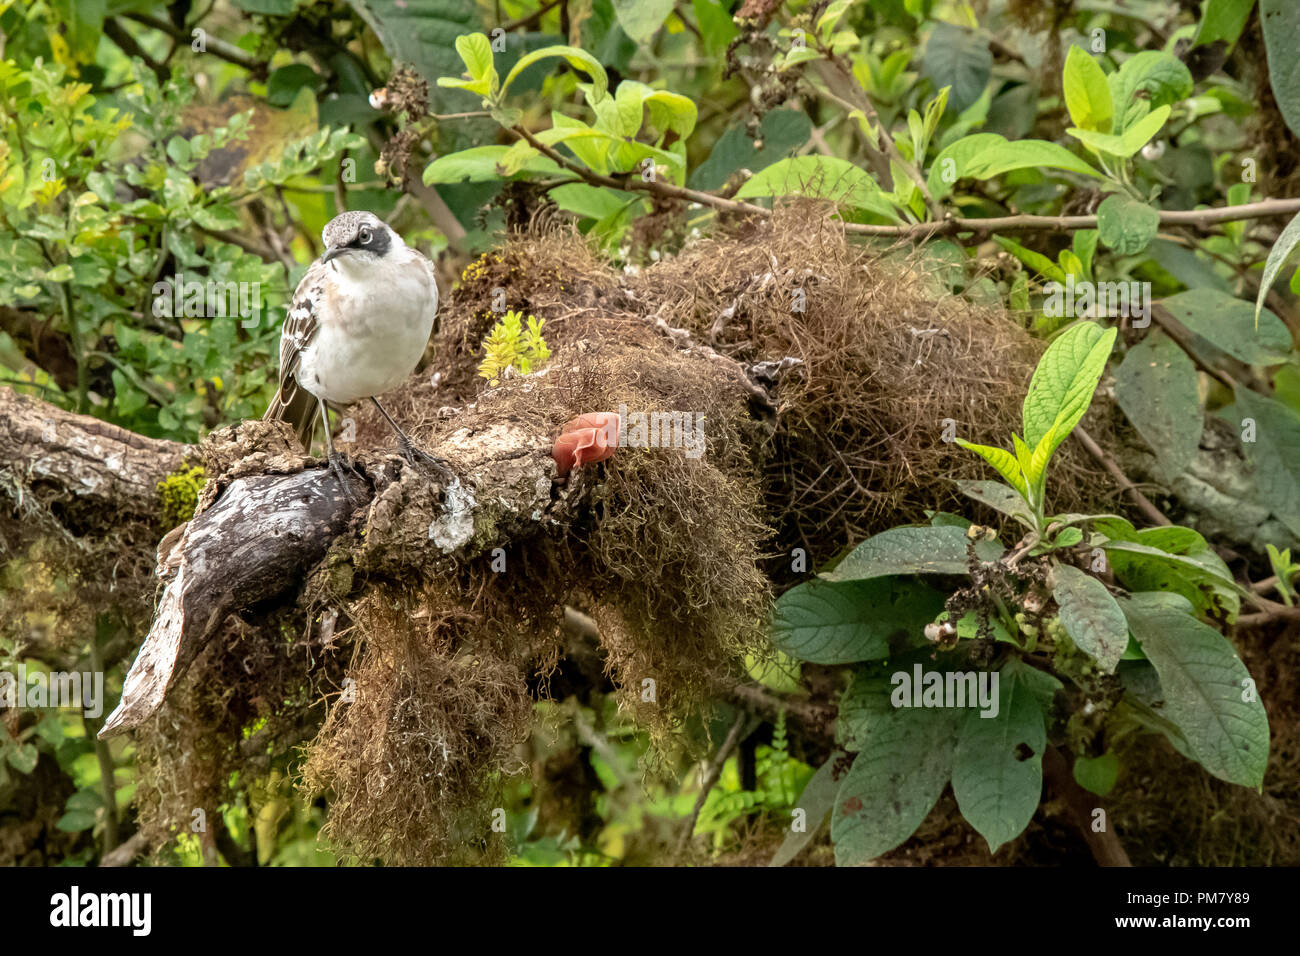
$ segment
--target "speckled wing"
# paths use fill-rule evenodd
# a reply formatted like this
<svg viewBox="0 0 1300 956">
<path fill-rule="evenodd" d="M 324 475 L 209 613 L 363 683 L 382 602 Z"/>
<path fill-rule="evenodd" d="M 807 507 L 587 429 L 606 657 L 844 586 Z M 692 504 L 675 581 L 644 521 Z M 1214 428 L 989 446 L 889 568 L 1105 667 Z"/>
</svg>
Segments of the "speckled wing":
<svg viewBox="0 0 1300 956">
<path fill-rule="evenodd" d="M 291 424 L 305 450 L 310 451 L 312 433 L 317 419 L 318 405 L 316 398 L 299 385 L 297 376 L 302 350 L 313 342 L 318 328 L 318 306 L 324 295 L 323 285 L 328 273 L 328 264 L 317 261 L 310 267 L 298 286 L 283 326 L 280 345 L 279 388 L 264 416 L 264 420 L 284 420 Z"/>
</svg>

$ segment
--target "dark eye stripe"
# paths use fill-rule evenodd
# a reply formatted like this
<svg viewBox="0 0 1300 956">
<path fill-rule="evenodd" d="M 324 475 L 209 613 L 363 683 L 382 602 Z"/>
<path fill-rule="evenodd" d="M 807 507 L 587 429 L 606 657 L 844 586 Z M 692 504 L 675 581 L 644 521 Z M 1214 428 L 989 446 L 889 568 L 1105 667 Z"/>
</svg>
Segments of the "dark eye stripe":
<svg viewBox="0 0 1300 956">
<path fill-rule="evenodd" d="M 384 256 L 389 249 L 390 245 L 387 231 L 382 230 L 371 230 L 369 242 L 362 240 L 359 233 L 348 245 L 354 248 L 365 249 L 379 256 Z"/>
</svg>

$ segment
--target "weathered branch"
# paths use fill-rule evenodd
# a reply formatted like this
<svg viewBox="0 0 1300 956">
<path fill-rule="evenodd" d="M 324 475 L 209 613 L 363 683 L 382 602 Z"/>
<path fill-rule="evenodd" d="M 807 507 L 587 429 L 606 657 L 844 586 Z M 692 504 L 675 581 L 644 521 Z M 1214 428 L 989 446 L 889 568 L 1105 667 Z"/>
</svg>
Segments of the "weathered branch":
<svg viewBox="0 0 1300 956">
<path fill-rule="evenodd" d="M 171 687 L 233 611 L 275 595 L 302 579 L 303 571 L 321 558 L 332 540 L 345 529 L 353 508 L 336 477 L 327 469 L 314 469 L 291 475 L 270 475 L 235 480 L 211 508 L 192 519 L 178 537 L 163 540 L 167 551 L 159 554 L 159 570 L 170 576 L 149 633 L 124 682 L 121 702 L 105 721 L 97 736 L 104 738 L 139 725 L 159 708 Z M 352 494 L 362 494 L 359 480 Z"/>
<path fill-rule="evenodd" d="M 436 446 L 435 453 L 454 464 L 459 476 L 443 488 L 435 476 L 390 458 L 367 456 L 369 475 L 349 477 L 346 491 L 331 469 L 293 451 L 285 424 L 247 421 L 214 434 L 209 440 L 219 455 L 222 446 L 236 451 L 235 465 L 211 479 L 195 519 L 168 535 L 159 546 L 158 572 L 167 582 L 151 628 L 125 680 L 121 703 L 107 719 L 99 735 L 107 737 L 140 725 L 160 708 L 167 694 L 232 613 L 297 588 L 354 519 L 363 521 L 362 537 L 368 550 L 425 551 L 432 557 L 464 556 L 473 536 L 480 502 L 491 503 L 491 534 L 473 542 L 473 548 L 491 548 L 523 525 L 539 528 L 552 507 L 551 491 L 555 470 L 548 437 L 508 423 L 473 432 L 461 429 Z M 427 504 L 434 516 L 417 540 L 403 531 L 411 508 Z"/>
<path fill-rule="evenodd" d="M 195 452 L 193 446 L 143 436 L 89 416 L 66 411 L 0 386 L 0 474 L 7 470 L 8 483 L 16 485 L 19 499 L 30 490 L 46 486 L 118 520 L 125 515 L 156 516 L 159 508 L 158 483 L 181 466 L 186 456 Z"/>
</svg>

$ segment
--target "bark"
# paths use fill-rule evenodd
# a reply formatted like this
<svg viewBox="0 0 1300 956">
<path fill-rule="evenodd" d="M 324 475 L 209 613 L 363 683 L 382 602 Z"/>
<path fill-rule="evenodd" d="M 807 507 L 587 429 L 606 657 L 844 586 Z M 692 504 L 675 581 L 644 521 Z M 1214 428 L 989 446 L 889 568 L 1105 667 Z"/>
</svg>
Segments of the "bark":
<svg viewBox="0 0 1300 956">
<path fill-rule="evenodd" d="M 140 725 L 158 710 L 169 691 L 232 613 L 298 588 L 336 540 L 357 520 L 365 561 L 380 567 L 390 555 L 422 552 L 434 559 L 466 553 L 475 534 L 475 517 L 483 506 L 492 508 L 491 534 L 472 545 L 486 549 L 551 516 L 554 470 L 548 438 L 511 425 L 499 425 L 471 434 L 467 428 L 454 433 L 432 450 L 454 464 L 457 474 L 451 481 L 392 456 L 360 455 L 358 473 L 347 476 L 348 490 L 325 464 L 294 452 L 289 427 L 283 423 L 245 422 L 214 434 L 204 446 L 211 474 L 194 519 L 167 535 L 158 548 L 158 575 L 167 581 L 150 630 L 124 682 L 121 704 L 107 718 L 98 736 L 109 737 Z M 411 520 L 422 508 L 428 511 L 428 520 Z M 223 472 L 220 460 L 231 462 Z"/>
<path fill-rule="evenodd" d="M 187 524 L 179 535 L 165 539 L 159 555 L 159 571 L 169 577 L 148 636 L 125 679 L 121 703 L 108 717 L 97 735 L 102 739 L 139 725 L 161 706 L 170 687 L 180 677 L 232 611 L 278 594 L 301 581 L 304 569 L 321 560 L 331 540 L 345 529 L 353 507 L 335 476 L 327 470 L 314 469 L 293 475 L 272 475 L 234 480 L 213 506 Z M 361 494 L 359 481 L 353 494 Z"/>
<path fill-rule="evenodd" d="M 193 446 L 143 436 L 92 417 L 75 414 L 18 393 L 7 387 L 0 387 L 0 478 L 17 487 L 19 499 L 28 491 L 48 491 L 86 506 L 83 513 L 107 520 L 120 520 L 122 515 L 157 516 L 159 508 L 157 484 L 181 466 L 186 456 L 196 451 Z"/>
</svg>

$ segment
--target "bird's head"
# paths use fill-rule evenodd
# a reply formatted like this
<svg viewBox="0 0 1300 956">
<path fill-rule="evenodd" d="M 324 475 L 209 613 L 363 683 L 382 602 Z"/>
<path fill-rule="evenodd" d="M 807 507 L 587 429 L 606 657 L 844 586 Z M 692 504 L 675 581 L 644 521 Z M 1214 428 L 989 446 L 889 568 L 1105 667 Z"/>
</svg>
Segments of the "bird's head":
<svg viewBox="0 0 1300 956">
<path fill-rule="evenodd" d="M 346 267 L 362 266 L 374 263 L 389 255 L 392 250 L 403 245 L 401 238 L 372 212 L 354 211 L 340 214 L 326 224 L 321 234 L 326 250 L 322 257 L 323 263 L 338 259 Z"/>
</svg>

